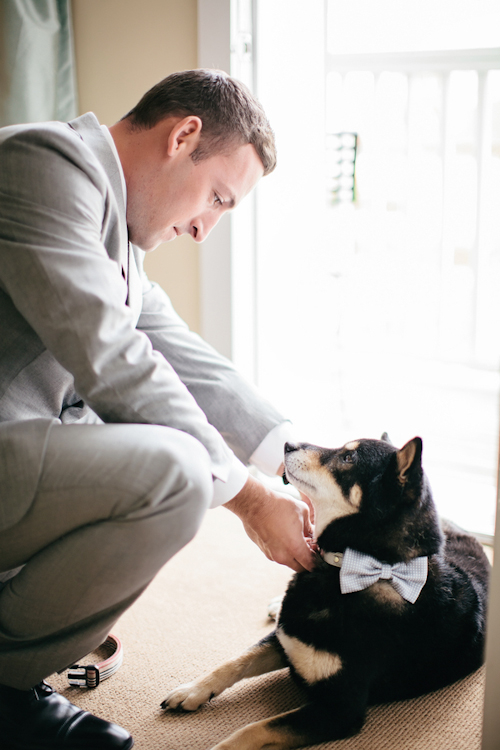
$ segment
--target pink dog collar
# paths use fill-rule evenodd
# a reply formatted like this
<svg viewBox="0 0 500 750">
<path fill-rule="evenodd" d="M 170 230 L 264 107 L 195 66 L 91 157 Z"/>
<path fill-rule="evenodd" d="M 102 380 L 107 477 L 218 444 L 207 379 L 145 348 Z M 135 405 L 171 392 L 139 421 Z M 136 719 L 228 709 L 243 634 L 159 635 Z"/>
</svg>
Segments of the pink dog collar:
<svg viewBox="0 0 500 750">
<path fill-rule="evenodd" d="M 70 667 L 67 677 L 70 685 L 81 687 L 95 688 L 99 685 L 100 681 L 108 678 L 118 670 L 123 661 L 123 648 L 121 642 L 116 636 L 109 634 L 102 647 L 111 651 L 110 656 L 105 660 L 99 663 L 81 666 L 77 664 Z"/>
</svg>

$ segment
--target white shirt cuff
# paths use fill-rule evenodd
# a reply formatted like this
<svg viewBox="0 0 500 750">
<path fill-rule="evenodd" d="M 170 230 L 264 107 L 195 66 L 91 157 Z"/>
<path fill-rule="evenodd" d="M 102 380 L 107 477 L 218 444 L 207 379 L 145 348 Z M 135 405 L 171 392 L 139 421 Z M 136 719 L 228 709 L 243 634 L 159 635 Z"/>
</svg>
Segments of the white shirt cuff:
<svg viewBox="0 0 500 750">
<path fill-rule="evenodd" d="M 285 442 L 295 442 L 294 428 L 291 422 L 285 421 L 275 427 L 269 432 L 250 457 L 250 463 L 265 474 L 276 477 L 277 471 L 283 462 Z M 225 482 L 217 478 L 213 482 L 214 491 L 211 508 L 215 508 L 231 500 L 238 494 L 245 484 L 249 475 L 248 469 L 234 456 L 227 480 Z"/>
<path fill-rule="evenodd" d="M 238 494 L 245 484 L 249 475 L 248 469 L 234 456 L 227 480 L 225 481 L 215 478 L 213 482 L 213 487 L 214 491 L 211 508 L 217 507 L 227 502 L 232 499 Z"/>
<path fill-rule="evenodd" d="M 284 446 L 285 442 L 295 442 L 294 428 L 291 422 L 285 421 L 275 427 L 269 432 L 250 457 L 250 463 L 265 474 L 269 476 L 275 476 L 284 459 Z"/>
</svg>

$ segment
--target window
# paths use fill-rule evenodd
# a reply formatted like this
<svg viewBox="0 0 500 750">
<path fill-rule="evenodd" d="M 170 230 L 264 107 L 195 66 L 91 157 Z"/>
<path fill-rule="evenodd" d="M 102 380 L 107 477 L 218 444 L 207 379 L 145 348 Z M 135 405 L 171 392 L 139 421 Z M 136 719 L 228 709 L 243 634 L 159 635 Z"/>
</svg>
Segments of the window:
<svg viewBox="0 0 500 750">
<path fill-rule="evenodd" d="M 256 204 L 255 298 L 256 318 L 255 354 L 258 385 L 295 421 L 303 438 L 334 445 L 359 437 L 378 437 L 385 429 L 398 446 L 418 433 L 424 440 L 424 462 L 440 511 L 474 532 L 494 533 L 500 349 L 500 143 L 500 31 L 498 5 L 488 2 L 439 0 L 414 2 L 357 0 L 303 3 L 266 0 L 257 4 L 257 63 L 254 75 L 256 90 L 277 133 L 279 169 L 260 184 Z M 334 181 L 338 176 L 338 136 L 347 133 L 356 135 L 356 181 L 353 201 L 334 200 Z"/>
</svg>

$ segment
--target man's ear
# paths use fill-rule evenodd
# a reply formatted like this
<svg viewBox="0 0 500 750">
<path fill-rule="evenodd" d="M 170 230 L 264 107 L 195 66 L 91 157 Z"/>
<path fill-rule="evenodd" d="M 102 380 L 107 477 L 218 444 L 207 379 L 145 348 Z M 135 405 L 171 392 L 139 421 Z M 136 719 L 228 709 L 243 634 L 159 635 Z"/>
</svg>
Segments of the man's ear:
<svg viewBox="0 0 500 750">
<path fill-rule="evenodd" d="M 199 141 L 202 128 L 202 121 L 198 116 L 190 115 L 175 122 L 168 136 L 167 143 L 167 156 L 173 156 L 184 151 L 190 154 L 197 148 Z"/>
</svg>

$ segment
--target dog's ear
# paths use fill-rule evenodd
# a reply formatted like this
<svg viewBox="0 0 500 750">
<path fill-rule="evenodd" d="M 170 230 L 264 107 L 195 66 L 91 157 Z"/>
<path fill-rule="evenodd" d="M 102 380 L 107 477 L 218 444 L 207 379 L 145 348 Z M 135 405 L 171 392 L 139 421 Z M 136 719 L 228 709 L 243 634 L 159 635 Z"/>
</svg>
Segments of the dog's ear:
<svg viewBox="0 0 500 750">
<path fill-rule="evenodd" d="M 393 445 L 393 444 L 387 432 L 384 432 L 381 437 L 381 440 L 391 445 Z"/>
<path fill-rule="evenodd" d="M 411 477 L 420 476 L 422 472 L 422 465 L 421 461 L 422 451 L 422 441 L 420 437 L 415 437 L 404 445 L 397 453 L 396 457 L 398 470 L 398 477 L 400 484 L 405 485 Z"/>
</svg>

